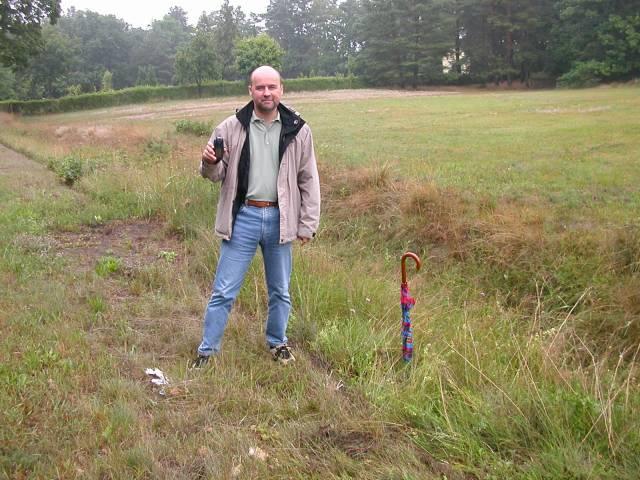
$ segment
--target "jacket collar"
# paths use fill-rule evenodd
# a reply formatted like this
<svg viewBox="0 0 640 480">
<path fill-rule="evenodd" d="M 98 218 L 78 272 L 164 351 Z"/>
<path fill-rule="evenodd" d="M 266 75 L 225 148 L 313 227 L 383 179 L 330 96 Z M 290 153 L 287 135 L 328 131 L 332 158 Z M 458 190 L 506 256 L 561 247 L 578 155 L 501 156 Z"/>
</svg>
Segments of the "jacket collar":
<svg viewBox="0 0 640 480">
<path fill-rule="evenodd" d="M 305 123 L 299 113 L 280 103 L 278 107 L 282 124 L 282 134 L 288 134 L 292 133 L 296 135 Z M 245 129 L 248 129 L 250 124 L 252 114 L 254 110 L 254 105 L 253 101 L 251 101 L 236 113 L 236 117 Z"/>
</svg>

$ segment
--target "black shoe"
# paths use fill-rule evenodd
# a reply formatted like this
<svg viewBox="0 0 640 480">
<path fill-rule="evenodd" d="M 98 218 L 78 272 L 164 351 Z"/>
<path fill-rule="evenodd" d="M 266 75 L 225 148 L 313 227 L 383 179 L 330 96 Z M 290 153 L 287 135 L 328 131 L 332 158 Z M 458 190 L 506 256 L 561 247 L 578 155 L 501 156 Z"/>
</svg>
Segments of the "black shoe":
<svg viewBox="0 0 640 480">
<path fill-rule="evenodd" d="M 277 361 L 283 364 L 286 364 L 290 362 L 294 362 L 295 358 L 292 353 L 290 348 L 287 344 L 269 348 L 271 353 L 274 361 Z"/>
<path fill-rule="evenodd" d="M 206 356 L 200 355 L 192 362 L 191 367 L 193 369 L 199 369 L 204 367 L 209 361 L 209 356 Z"/>
</svg>

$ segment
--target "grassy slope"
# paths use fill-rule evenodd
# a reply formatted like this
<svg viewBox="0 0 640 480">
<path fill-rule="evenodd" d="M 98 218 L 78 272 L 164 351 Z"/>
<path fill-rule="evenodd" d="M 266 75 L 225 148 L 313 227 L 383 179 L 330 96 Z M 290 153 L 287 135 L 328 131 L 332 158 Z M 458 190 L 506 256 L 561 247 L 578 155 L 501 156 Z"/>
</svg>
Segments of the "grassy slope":
<svg viewBox="0 0 640 480">
<path fill-rule="evenodd" d="M 116 200 L 106 208 L 102 197 L 94 198 L 60 186 L 51 172 L 26 165 L 0 178 L 2 247 L 0 270 L 5 288 L 0 294 L 3 330 L 0 375 L 3 394 L 0 403 L 2 415 L 0 471 L 10 478 L 256 478 L 262 476 L 278 478 L 339 478 L 344 475 L 365 478 L 430 478 L 428 457 L 411 443 L 410 428 L 389 422 L 356 390 L 351 390 L 310 354 L 301 352 L 295 368 L 282 368 L 272 362 L 263 344 L 262 307 L 253 299 L 262 293 L 258 268 L 253 269 L 237 313 L 232 316 L 223 355 L 210 368 L 198 373 L 186 368 L 198 338 L 208 270 L 215 263 L 210 251 L 214 241 L 209 232 L 201 231 L 201 241 L 167 252 L 175 255 L 162 255 L 155 238 L 173 234 L 160 230 L 142 238 L 133 235 L 99 255 L 93 249 L 103 240 L 92 233 L 110 216 L 145 215 L 129 202 Z M 144 367 L 161 367 L 173 381 L 162 398 L 143 374 Z M 126 252 L 142 241 L 152 245 L 151 256 L 140 258 Z M 78 219 L 94 226 L 78 230 Z M 123 224 L 109 221 L 116 233 Z M 125 223 L 144 225 L 145 220 Z"/>
<path fill-rule="evenodd" d="M 639 131 L 637 87 L 566 92 L 474 93 L 454 96 L 364 100 L 340 104 L 294 102 L 312 124 L 322 169 L 326 203 L 323 232 L 311 247 L 297 253 L 291 333 L 303 353 L 299 370 L 272 370 L 261 346 L 262 287 L 258 265 L 252 271 L 227 338 L 225 355 L 212 369 L 194 377 L 184 367 L 198 336 L 200 311 L 215 256 L 209 231 L 216 191 L 192 174 L 203 141 L 173 134 L 169 119 L 124 119 L 118 110 L 3 121 L 3 140 L 43 160 L 70 153 L 82 159 L 88 172 L 77 187 L 87 202 L 78 212 L 66 189 L 57 197 L 21 199 L 13 186 L 3 188 L 3 259 L 1 271 L 12 292 L 2 298 L 9 335 L 3 379 L 11 393 L 3 410 L 12 412 L 3 434 L 7 444 L 5 465 L 51 477 L 54 468 L 72 472 L 174 476 L 225 476 L 240 468 L 246 477 L 267 471 L 278 477 L 425 478 L 442 471 L 451 478 L 456 472 L 432 459 L 440 458 L 482 478 L 637 478 L 638 396 L 634 388 L 638 333 L 638 176 Z M 89 270 L 78 287 L 63 261 L 44 261 L 15 239 L 24 233 L 39 236 L 84 224 L 134 216 L 165 219 L 168 230 L 186 239 L 176 267 L 153 266 L 133 272 L 135 295 L 124 304 L 113 292 L 130 287 L 131 278 L 118 273 L 104 278 Z M 407 369 L 398 364 L 397 257 L 408 246 L 430 259 L 424 274 L 410 276 L 415 295 L 416 361 Z M 143 385 L 140 368 L 157 363 L 180 383 L 174 397 L 159 402 Z M 270 454 L 268 463 L 247 458 L 248 448 L 258 445 Z M 202 119 L 219 121 L 226 113 L 215 109 L 196 112 Z M 351 388 L 345 397 L 334 390 L 341 379 Z M 47 429 L 36 427 L 38 417 L 48 417 Z M 90 379 L 97 368 L 104 378 Z M 62 437 L 62 449 L 50 447 Z M 28 330 L 33 342 L 21 341 Z"/>
</svg>

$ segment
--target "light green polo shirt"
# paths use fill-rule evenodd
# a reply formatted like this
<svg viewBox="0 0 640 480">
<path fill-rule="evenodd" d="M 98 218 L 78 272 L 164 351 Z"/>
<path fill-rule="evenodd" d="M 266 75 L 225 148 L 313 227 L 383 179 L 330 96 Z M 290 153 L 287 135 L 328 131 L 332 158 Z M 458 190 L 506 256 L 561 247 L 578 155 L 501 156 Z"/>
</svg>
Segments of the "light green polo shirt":
<svg viewBox="0 0 640 480">
<path fill-rule="evenodd" d="M 246 198 L 251 200 L 278 201 L 277 188 L 277 180 L 279 169 L 279 142 L 282 126 L 279 111 L 276 118 L 271 124 L 267 124 L 253 112 L 249 129 L 250 145 L 250 164 L 247 194 Z"/>
</svg>

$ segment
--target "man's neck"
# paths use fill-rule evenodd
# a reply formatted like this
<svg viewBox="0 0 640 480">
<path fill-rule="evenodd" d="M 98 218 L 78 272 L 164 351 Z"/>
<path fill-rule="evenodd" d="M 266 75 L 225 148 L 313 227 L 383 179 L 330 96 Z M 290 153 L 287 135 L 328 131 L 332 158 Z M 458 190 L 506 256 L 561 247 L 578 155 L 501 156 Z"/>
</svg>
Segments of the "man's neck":
<svg viewBox="0 0 640 480">
<path fill-rule="evenodd" d="M 254 107 L 254 112 L 256 116 L 257 117 L 266 123 L 271 123 L 277 118 L 278 114 L 278 109 L 276 108 L 273 110 L 269 112 L 264 112 L 255 108 Z"/>
</svg>

